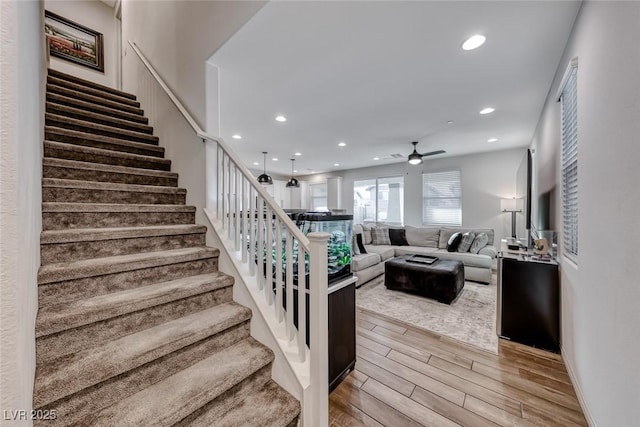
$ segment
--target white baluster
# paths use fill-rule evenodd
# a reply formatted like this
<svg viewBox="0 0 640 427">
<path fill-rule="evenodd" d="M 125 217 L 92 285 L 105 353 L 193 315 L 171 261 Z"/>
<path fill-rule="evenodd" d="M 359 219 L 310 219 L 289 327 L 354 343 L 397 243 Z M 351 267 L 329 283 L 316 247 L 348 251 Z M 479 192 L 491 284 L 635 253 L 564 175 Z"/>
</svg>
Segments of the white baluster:
<svg viewBox="0 0 640 427">
<path fill-rule="evenodd" d="M 241 214 L 239 205 L 241 201 L 241 189 L 240 172 L 236 166 L 234 169 L 234 201 L 235 205 L 234 220 L 234 243 L 235 251 L 239 251 L 240 249 L 239 245 L 240 241 L 240 219 L 241 221 L 240 214 Z"/>
<path fill-rule="evenodd" d="M 229 157 L 227 160 L 227 174 L 228 180 L 227 178 L 228 183 L 227 190 L 227 202 L 229 206 L 226 219 L 227 225 L 227 239 L 231 239 L 232 235 L 231 234 L 231 228 L 232 222 L 231 224 L 232 198 L 232 162 Z"/>
<path fill-rule="evenodd" d="M 222 217 L 221 222 L 224 230 L 226 222 L 226 209 L 227 205 L 226 198 L 226 186 L 227 178 L 225 174 L 226 169 L 225 166 L 226 153 L 223 152 L 221 160 L 221 189 L 222 211 Z"/>
<path fill-rule="evenodd" d="M 242 262 L 247 264 L 247 246 L 249 229 L 248 226 L 249 205 L 248 201 L 250 197 L 248 189 L 248 183 L 246 179 L 243 174 L 242 179 L 242 242 L 241 240 L 242 248 Z"/>
<path fill-rule="evenodd" d="M 253 276 L 257 273 L 255 271 L 256 265 L 256 239 L 255 239 L 257 220 L 258 222 L 256 211 L 257 213 L 255 190 L 251 185 L 249 193 L 250 204 L 249 215 L 249 234 L 250 238 L 249 245 L 249 265 L 250 275 Z"/>
<path fill-rule="evenodd" d="M 219 221 L 222 217 L 221 210 L 223 205 L 221 201 L 222 199 L 221 185 L 222 181 L 222 160 L 223 152 L 220 146 L 217 144 L 217 155 L 216 159 L 217 169 L 216 174 L 217 172 L 216 187 L 216 216 Z"/>
<path fill-rule="evenodd" d="M 292 235 L 287 229 L 286 234 L 286 281 L 286 334 L 288 341 L 293 340 L 295 335 L 295 329 L 293 321 L 294 304 L 293 293 L 293 254 Z"/>
<path fill-rule="evenodd" d="M 306 282 L 305 259 L 305 250 L 299 243 L 298 248 L 298 328 L 298 353 L 300 362 L 304 362 L 306 359 L 306 308 Z"/>
<path fill-rule="evenodd" d="M 282 268 L 282 236 L 281 223 L 279 219 L 275 218 L 275 235 L 274 240 L 276 247 L 276 273 L 275 312 L 278 323 L 281 323 L 283 319 L 283 308 L 282 287 L 283 283 L 282 276 L 283 273 Z"/>
<path fill-rule="evenodd" d="M 263 233 L 264 227 L 264 201 L 262 197 L 258 196 L 257 211 L 257 219 L 258 217 L 257 226 L 258 227 L 257 234 L 257 265 L 258 269 L 257 273 L 258 283 L 258 289 L 263 291 L 264 283 L 264 276 L 265 272 L 264 267 L 264 237 Z"/>
<path fill-rule="evenodd" d="M 273 215 L 271 209 L 267 206 L 266 213 L 266 270 L 265 291 L 265 295 L 268 305 L 273 304 Z"/>
</svg>

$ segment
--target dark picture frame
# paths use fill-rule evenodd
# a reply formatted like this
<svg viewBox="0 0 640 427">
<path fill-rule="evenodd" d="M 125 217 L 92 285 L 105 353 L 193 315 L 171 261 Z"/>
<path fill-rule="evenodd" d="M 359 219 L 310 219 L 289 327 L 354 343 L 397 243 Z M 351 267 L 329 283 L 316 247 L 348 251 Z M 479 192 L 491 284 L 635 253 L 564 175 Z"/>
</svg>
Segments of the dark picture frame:
<svg viewBox="0 0 640 427">
<path fill-rule="evenodd" d="M 45 33 L 47 40 L 50 55 L 105 73 L 104 71 L 103 34 L 49 11 L 45 10 Z"/>
</svg>

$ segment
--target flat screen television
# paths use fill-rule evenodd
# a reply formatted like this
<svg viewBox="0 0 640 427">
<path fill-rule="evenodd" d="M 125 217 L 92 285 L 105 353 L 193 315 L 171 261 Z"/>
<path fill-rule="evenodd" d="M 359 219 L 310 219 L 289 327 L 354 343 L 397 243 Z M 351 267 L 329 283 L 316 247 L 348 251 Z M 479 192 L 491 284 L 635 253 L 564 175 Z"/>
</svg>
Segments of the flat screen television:
<svg viewBox="0 0 640 427">
<path fill-rule="evenodd" d="M 516 236 L 521 245 L 530 246 L 530 235 L 531 223 L 532 183 L 532 154 L 530 149 L 527 149 L 525 154 L 519 165 L 516 176 L 516 195 L 517 205 L 520 211 L 516 213 Z"/>
</svg>

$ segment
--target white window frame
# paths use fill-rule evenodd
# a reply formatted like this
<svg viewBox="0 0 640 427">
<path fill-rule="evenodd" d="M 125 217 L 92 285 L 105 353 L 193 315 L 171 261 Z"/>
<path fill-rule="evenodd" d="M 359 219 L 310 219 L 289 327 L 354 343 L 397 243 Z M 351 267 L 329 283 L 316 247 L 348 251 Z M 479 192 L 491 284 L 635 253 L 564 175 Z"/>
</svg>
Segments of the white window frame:
<svg viewBox="0 0 640 427">
<path fill-rule="evenodd" d="M 422 175 L 422 224 L 425 226 L 452 226 L 450 227 L 462 226 L 463 220 L 463 200 L 462 177 L 462 173 L 461 169 L 448 169 L 446 170 L 425 171 Z M 458 197 L 454 198 L 446 198 L 449 199 L 455 199 L 459 200 L 460 212 L 460 221 L 456 223 L 450 222 L 429 222 L 426 220 L 427 216 L 427 199 L 441 199 L 437 197 L 427 197 L 426 192 L 426 179 L 431 175 L 458 173 L 460 192 Z"/>
<path fill-rule="evenodd" d="M 379 181 L 392 178 L 402 178 L 402 202 L 403 206 L 401 206 L 401 221 L 397 222 L 383 221 L 386 223 L 400 226 L 404 225 L 404 197 L 405 179 L 405 175 L 404 174 L 400 175 L 394 175 L 375 177 L 362 178 L 354 179 L 353 184 L 354 189 L 356 182 L 361 181 L 375 181 L 375 193 L 376 197 L 375 210 L 375 222 L 379 222 Z M 356 213 L 355 212 L 355 195 L 352 201 L 352 212 Z"/>
<path fill-rule="evenodd" d="M 573 58 L 567 68 L 560 85 L 557 96 L 561 109 L 561 178 L 562 196 L 561 200 L 562 214 L 562 255 L 577 265 L 578 257 L 578 226 L 579 198 L 578 151 L 579 147 L 578 132 L 578 58 Z"/>
</svg>

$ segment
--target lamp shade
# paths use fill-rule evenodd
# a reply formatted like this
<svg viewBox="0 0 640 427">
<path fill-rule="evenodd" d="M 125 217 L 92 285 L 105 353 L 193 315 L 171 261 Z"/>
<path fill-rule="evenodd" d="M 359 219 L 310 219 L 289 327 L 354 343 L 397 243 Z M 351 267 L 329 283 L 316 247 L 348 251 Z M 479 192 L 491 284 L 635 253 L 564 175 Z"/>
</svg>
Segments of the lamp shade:
<svg viewBox="0 0 640 427">
<path fill-rule="evenodd" d="M 520 210 L 517 207 L 517 202 L 515 198 L 504 198 L 500 200 L 500 210 L 503 212 L 516 212 Z"/>
</svg>

